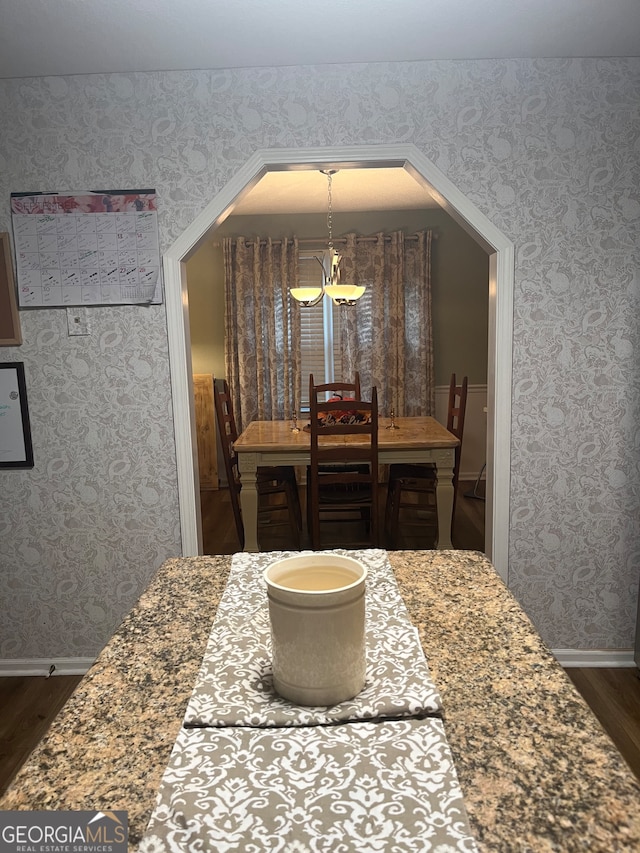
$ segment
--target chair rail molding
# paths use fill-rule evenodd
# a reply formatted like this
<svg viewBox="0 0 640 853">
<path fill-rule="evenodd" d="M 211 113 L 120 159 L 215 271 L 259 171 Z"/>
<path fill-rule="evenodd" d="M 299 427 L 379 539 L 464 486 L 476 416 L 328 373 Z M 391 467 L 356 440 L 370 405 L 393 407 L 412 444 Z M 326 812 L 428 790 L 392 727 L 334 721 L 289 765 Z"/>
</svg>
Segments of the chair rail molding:
<svg viewBox="0 0 640 853">
<path fill-rule="evenodd" d="M 195 420 L 191 374 L 186 261 L 232 211 L 234 204 L 269 171 L 394 167 L 402 167 L 431 190 L 439 204 L 489 253 L 489 329 L 487 422 L 486 552 L 503 579 L 508 582 L 513 304 L 514 274 L 514 247 L 510 240 L 413 144 L 400 144 L 302 149 L 267 149 L 256 152 L 223 188 L 166 252 L 163 261 L 175 436 L 183 556 L 192 556 L 201 552 L 201 528 Z"/>
</svg>

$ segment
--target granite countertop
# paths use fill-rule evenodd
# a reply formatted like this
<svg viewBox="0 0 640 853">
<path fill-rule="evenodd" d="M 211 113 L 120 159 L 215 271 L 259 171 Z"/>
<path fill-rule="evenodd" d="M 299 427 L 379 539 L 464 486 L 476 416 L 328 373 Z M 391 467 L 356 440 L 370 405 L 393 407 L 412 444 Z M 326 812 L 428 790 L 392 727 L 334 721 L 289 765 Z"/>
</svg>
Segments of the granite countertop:
<svg viewBox="0 0 640 853">
<path fill-rule="evenodd" d="M 489 562 L 480 553 L 457 551 L 390 552 L 389 556 L 413 623 L 417 625 L 432 674 L 443 700 L 445 730 L 454 758 L 472 829 L 481 851 L 543 851 L 620 853 L 640 850 L 640 785 Z M 0 809 L 126 809 L 129 818 L 130 848 L 135 846 L 143 834 L 197 674 L 218 603 L 229 572 L 231 557 L 174 558 L 165 563 L 83 680 L 0 802 Z"/>
</svg>

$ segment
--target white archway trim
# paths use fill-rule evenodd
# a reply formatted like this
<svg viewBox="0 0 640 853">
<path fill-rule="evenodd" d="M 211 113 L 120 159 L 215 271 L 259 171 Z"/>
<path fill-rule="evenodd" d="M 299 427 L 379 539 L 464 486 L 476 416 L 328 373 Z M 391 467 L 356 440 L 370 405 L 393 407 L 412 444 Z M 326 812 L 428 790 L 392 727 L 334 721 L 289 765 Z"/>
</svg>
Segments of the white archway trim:
<svg viewBox="0 0 640 853">
<path fill-rule="evenodd" d="M 252 156 L 168 250 L 163 259 L 181 527 L 183 556 L 199 554 L 201 540 L 196 445 L 191 373 L 186 272 L 184 263 L 211 231 L 226 218 L 236 200 L 258 182 L 267 171 L 301 168 L 332 168 L 402 166 L 431 188 L 440 204 L 490 252 L 487 477 L 487 552 L 503 580 L 508 580 L 513 302 L 514 276 L 514 246 L 498 228 L 461 193 L 449 179 L 413 145 L 363 146 L 310 149 L 266 149 Z"/>
</svg>

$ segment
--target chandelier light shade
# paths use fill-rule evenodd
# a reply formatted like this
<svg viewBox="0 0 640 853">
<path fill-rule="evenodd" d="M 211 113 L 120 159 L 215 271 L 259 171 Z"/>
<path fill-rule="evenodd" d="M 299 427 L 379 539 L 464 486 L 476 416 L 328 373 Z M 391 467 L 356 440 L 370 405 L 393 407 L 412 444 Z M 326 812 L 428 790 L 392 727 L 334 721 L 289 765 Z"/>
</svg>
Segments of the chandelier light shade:
<svg viewBox="0 0 640 853">
<path fill-rule="evenodd" d="M 310 307 L 319 304 L 324 295 L 329 296 L 336 305 L 353 305 L 365 293 L 365 287 L 340 283 L 340 266 L 341 256 L 334 248 L 332 236 L 332 178 L 336 170 L 320 170 L 328 179 L 328 207 L 327 222 L 329 235 L 328 248 L 323 261 L 317 258 L 323 269 L 323 284 L 319 287 L 299 287 L 290 289 L 291 296 L 303 307 Z"/>
<path fill-rule="evenodd" d="M 361 286 L 342 284 L 325 285 L 325 292 L 337 305 L 352 305 L 365 293 L 365 287 Z"/>
<path fill-rule="evenodd" d="M 310 307 L 318 304 L 324 294 L 323 287 L 300 287 L 296 288 L 290 288 L 290 295 L 304 307 Z"/>
</svg>

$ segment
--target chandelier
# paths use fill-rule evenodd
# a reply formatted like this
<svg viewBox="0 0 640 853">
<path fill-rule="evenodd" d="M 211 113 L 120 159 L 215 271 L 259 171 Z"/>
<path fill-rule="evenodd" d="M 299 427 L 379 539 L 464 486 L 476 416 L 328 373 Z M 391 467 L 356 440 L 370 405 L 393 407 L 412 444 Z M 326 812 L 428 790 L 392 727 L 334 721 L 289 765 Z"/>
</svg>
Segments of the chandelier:
<svg viewBox="0 0 640 853">
<path fill-rule="evenodd" d="M 365 287 L 340 283 L 340 266 L 341 256 L 334 248 L 332 236 L 332 177 L 337 170 L 319 170 L 328 177 L 328 208 L 327 221 L 329 237 L 327 250 L 323 259 L 316 258 L 323 268 L 323 281 L 320 287 L 307 286 L 303 287 L 291 288 L 290 292 L 293 298 L 300 303 L 302 307 L 311 307 L 319 304 L 324 295 L 329 296 L 336 305 L 353 305 L 365 293 Z"/>
</svg>

